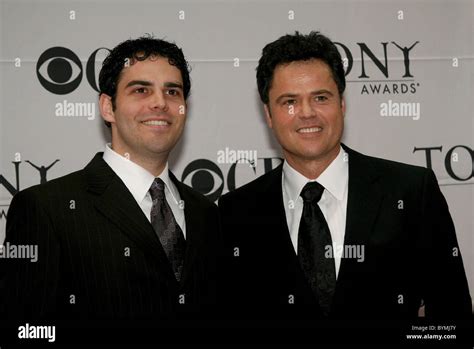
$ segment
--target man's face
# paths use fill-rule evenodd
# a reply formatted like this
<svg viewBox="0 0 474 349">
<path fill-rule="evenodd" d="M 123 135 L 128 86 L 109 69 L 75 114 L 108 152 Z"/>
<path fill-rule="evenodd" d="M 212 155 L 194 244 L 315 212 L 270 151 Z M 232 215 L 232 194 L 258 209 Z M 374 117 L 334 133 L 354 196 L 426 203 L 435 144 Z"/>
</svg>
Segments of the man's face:
<svg viewBox="0 0 474 349">
<path fill-rule="evenodd" d="M 275 70 L 271 87 L 269 91 L 269 103 L 265 107 L 267 124 L 273 129 L 276 137 L 283 149 L 285 157 L 289 163 L 315 161 L 328 164 L 337 156 L 342 135 L 344 122 L 345 104 L 339 95 L 336 83 L 327 64 L 320 60 L 313 59 L 308 61 L 297 61 L 277 66 Z"/>
<path fill-rule="evenodd" d="M 112 145 L 114 150 L 124 156 L 128 153 L 133 161 L 133 156 L 148 159 L 162 156 L 166 158 L 181 136 L 184 127 L 186 114 L 181 72 L 177 67 L 170 65 L 167 58 L 159 57 L 152 57 L 143 61 L 136 61 L 132 64 L 124 67 L 119 78 L 115 102 L 116 108 L 112 111 L 110 97 L 101 95 L 101 105 L 103 118 L 112 124 Z"/>
</svg>

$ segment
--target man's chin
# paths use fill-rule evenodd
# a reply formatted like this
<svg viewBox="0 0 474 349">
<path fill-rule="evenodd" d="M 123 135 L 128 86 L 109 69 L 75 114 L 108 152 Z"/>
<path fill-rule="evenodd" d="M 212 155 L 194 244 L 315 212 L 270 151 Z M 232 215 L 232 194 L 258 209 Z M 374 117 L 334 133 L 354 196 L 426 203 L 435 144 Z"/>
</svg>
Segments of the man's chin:
<svg viewBox="0 0 474 349">
<path fill-rule="evenodd" d="M 168 156 L 172 149 L 172 146 L 171 146 L 167 144 L 162 144 L 158 145 L 150 145 L 145 147 L 147 151 L 148 154 L 153 157 L 157 157 L 161 158 L 164 156 Z"/>
<path fill-rule="evenodd" d="M 316 162 L 320 161 L 325 160 L 330 156 L 330 154 L 321 150 L 316 151 L 316 150 L 307 151 L 309 150 L 307 149 L 301 149 L 303 150 L 293 152 L 288 155 L 292 158 L 300 162 L 310 162 L 314 161 Z M 285 158 L 287 158 L 287 156 L 285 153 Z"/>
</svg>

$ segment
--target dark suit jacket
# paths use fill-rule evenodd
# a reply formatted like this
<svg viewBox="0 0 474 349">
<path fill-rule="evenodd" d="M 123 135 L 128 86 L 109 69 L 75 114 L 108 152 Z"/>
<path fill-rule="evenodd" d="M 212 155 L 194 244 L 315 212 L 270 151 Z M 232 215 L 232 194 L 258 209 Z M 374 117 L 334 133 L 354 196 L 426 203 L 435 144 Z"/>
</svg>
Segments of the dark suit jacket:
<svg viewBox="0 0 474 349">
<path fill-rule="evenodd" d="M 169 319 L 188 319 L 197 316 L 202 320 L 203 314 L 214 307 L 216 300 L 215 267 L 219 232 L 217 207 L 202 195 L 180 182 L 170 172 L 170 177 L 177 187 L 184 204 L 186 227 L 186 249 L 184 270 L 181 285 L 177 282 L 156 233 L 125 185 L 102 158 L 102 153 L 98 153 L 88 165 L 82 170 L 22 191 L 13 197 L 8 214 L 6 233 L 6 242 L 17 245 L 38 244 L 38 261 L 34 263 L 23 259 L 3 259 L 0 271 L 2 294 L 0 301 L 7 313 L 2 315 L 3 320 L 15 320 L 51 319 L 81 321 L 87 326 L 90 320 L 121 319 L 130 320 L 153 319 L 156 326 L 161 319 L 167 324 Z"/>
<path fill-rule="evenodd" d="M 467 316 L 471 313 L 471 301 L 462 261 L 447 204 L 438 186 L 434 173 L 428 169 L 365 156 L 344 146 L 349 156 L 349 179 L 346 228 L 344 244 L 348 246 L 362 245 L 365 249 L 364 261 L 359 263 L 356 259 L 342 258 L 336 288 L 330 319 L 415 319 L 423 300 L 427 317 L 452 318 Z M 231 312 L 240 315 L 241 320 L 257 322 L 286 320 L 290 322 L 300 319 L 317 320 L 321 315 L 315 298 L 305 279 L 291 241 L 285 215 L 282 193 L 282 164 L 275 169 L 244 186 L 221 197 L 219 204 L 226 251 L 224 260 L 228 270 L 227 289 L 226 293 Z"/>
</svg>

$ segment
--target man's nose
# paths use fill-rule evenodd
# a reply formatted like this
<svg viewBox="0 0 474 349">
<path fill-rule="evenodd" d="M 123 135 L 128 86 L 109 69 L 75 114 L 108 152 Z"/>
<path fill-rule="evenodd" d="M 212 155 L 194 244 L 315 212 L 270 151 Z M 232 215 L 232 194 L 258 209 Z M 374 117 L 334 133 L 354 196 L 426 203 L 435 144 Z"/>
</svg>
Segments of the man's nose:
<svg viewBox="0 0 474 349">
<path fill-rule="evenodd" d="M 161 90 L 159 91 L 155 91 L 151 97 L 150 108 L 154 110 L 158 109 L 163 111 L 167 111 L 168 107 L 167 101 L 164 94 Z"/>
<path fill-rule="evenodd" d="M 303 100 L 301 103 L 300 113 L 299 114 L 300 118 L 311 118 L 317 115 L 314 107 L 310 100 Z"/>
</svg>

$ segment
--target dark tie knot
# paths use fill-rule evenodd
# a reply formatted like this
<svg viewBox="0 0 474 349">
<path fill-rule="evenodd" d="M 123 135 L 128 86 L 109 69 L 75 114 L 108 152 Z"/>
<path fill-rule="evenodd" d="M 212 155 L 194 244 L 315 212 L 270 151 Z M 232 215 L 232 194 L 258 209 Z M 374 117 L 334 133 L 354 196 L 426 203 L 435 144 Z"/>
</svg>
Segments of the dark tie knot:
<svg viewBox="0 0 474 349">
<path fill-rule="evenodd" d="M 320 184 L 317 182 L 308 182 L 304 187 L 301 192 L 301 196 L 305 202 L 319 202 L 324 191 L 324 187 Z"/>
<path fill-rule="evenodd" d="M 164 184 L 163 180 L 159 178 L 155 178 L 155 179 L 151 186 L 149 191 L 151 196 L 152 200 L 156 200 L 156 199 L 160 200 L 164 199 L 165 194 L 164 193 L 165 184 Z"/>
</svg>

